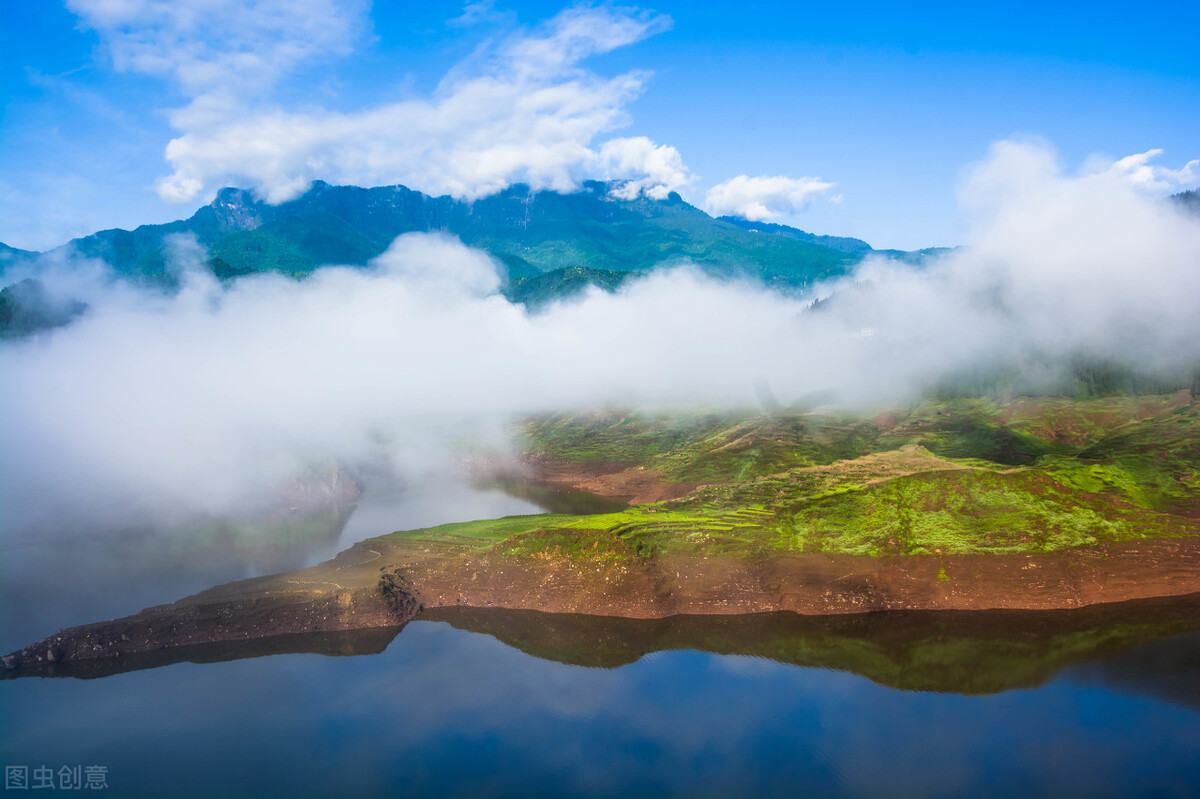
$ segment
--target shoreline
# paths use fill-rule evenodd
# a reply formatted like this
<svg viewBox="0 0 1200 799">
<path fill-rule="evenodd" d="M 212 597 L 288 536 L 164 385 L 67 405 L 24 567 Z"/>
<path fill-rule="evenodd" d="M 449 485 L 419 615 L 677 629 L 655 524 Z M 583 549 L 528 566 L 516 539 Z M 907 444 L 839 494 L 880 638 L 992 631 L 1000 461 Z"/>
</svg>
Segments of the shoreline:
<svg viewBox="0 0 1200 799">
<path fill-rule="evenodd" d="M 838 616 L 848 618 L 882 612 L 1067 612 L 1135 601 L 1166 600 L 1200 593 L 1200 542 L 1189 538 L 1100 545 L 1035 555 L 961 555 L 873 557 L 811 554 L 752 558 L 658 557 L 635 569 L 630 564 L 565 558 L 494 558 L 465 546 L 425 546 L 429 542 L 369 539 L 312 568 L 224 584 L 167 605 L 153 606 L 130 616 L 61 630 L 0 658 L 0 676 L 13 677 L 86 661 L 101 662 L 203 646 L 271 641 L 298 634 L 339 634 L 400 627 L 428 608 L 431 613 L 457 608 L 585 615 L 600 618 L 659 620 L 682 616 L 727 616 L 787 612 L 803 618 Z"/>
</svg>

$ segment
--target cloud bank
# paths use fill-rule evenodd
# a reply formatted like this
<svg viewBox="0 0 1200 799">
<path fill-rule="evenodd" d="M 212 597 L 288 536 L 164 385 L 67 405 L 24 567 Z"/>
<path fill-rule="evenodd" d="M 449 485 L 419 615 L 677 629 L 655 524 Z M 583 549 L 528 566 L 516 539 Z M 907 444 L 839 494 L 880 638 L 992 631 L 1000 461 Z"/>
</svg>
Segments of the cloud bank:
<svg viewBox="0 0 1200 799">
<path fill-rule="evenodd" d="M 766 221 L 805 210 L 813 200 L 831 190 L 836 184 L 812 177 L 792 178 L 780 176 L 767 176 L 751 177 L 741 175 L 714 186 L 708 191 L 705 198 L 706 209 L 714 216 L 725 215 L 737 216 L 752 221 Z"/>
<path fill-rule="evenodd" d="M 605 142 L 599 151 L 600 173 L 619 184 L 613 190 L 613 194 L 621 199 L 633 199 L 642 194 L 655 199 L 665 199 L 670 192 L 683 188 L 693 180 L 677 149 L 666 145 L 657 145 L 646 137 L 613 138 Z"/>
<path fill-rule="evenodd" d="M 71 7 L 105 39 L 116 67 L 170 78 L 191 101 L 170 116 L 180 135 L 168 142 L 165 155 L 174 170 L 155 185 L 161 198 L 188 203 L 224 184 L 246 185 L 274 204 L 299 196 L 314 179 L 368 186 L 402 183 L 434 195 L 447 194 L 467 200 L 489 195 L 520 181 L 536 189 L 573 190 L 588 176 L 620 180 L 625 197 L 644 191 L 659 197 L 690 179 L 678 152 L 640 137 L 603 139 L 628 121 L 626 107 L 642 90 L 648 74 L 634 71 L 606 78 L 581 66 L 586 59 L 636 42 L 670 27 L 669 17 L 627 9 L 570 7 L 538 27 L 488 42 L 444 78 L 433 96 L 342 112 L 312 106 L 298 111 L 270 103 L 272 90 L 299 67 L 330 56 L 347 54 L 365 29 L 365 3 L 337 4 L 324 0 L 300 3 L 193 0 L 187 2 L 72 0 Z M 482 6 L 467 22 L 485 20 Z"/>
<path fill-rule="evenodd" d="M 750 284 L 716 282 L 686 269 L 651 274 L 611 296 L 597 291 L 534 316 L 499 296 L 497 266 L 488 255 L 436 234 L 406 234 L 367 268 L 329 267 L 300 282 L 269 274 L 244 278 L 223 287 L 194 264 L 201 256 L 187 240 L 174 247 L 185 285 L 172 297 L 105 281 L 102 264 L 65 264 L 44 273 L 54 291 L 73 291 L 93 306 L 83 320 L 32 339 L 0 343 L 3 461 L 0 479 L 6 528 L 33 527 L 66 515 L 77 520 L 136 518 L 161 511 L 220 513 L 272 490 L 306 464 L 384 462 L 412 474 L 465 440 L 497 442 L 502 422 L 522 413 L 615 403 L 650 407 L 753 403 L 763 381 L 784 402 L 831 388 L 846 402 L 871 404 L 910 399 L 946 373 L 1030 357 L 1050 365 L 1083 351 L 1150 367 L 1188 368 L 1200 362 L 1200 223 L 1113 173 L 1068 176 L 1044 146 L 1004 142 L 970 172 L 961 195 L 974 221 L 971 246 L 921 269 L 876 258 L 852 277 L 824 289 L 833 299 L 819 309 Z"/>
</svg>

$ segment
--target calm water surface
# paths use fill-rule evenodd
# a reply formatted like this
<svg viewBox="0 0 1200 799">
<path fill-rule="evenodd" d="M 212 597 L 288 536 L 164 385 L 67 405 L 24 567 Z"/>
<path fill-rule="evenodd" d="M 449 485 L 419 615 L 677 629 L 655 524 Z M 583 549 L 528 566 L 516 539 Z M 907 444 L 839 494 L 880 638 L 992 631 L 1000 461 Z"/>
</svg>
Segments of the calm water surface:
<svg viewBox="0 0 1200 799">
<path fill-rule="evenodd" d="M 104 765 L 111 796 L 865 796 L 1200 796 L 1200 632 L 1153 637 L 1072 629 L 1029 642 L 1017 637 L 998 641 L 936 620 L 925 635 L 911 617 L 870 621 L 865 632 L 844 624 L 830 630 L 757 620 L 652 624 L 552 618 L 511 614 L 420 620 L 341 651 L 384 649 L 369 655 L 286 654 L 209 663 L 183 663 L 93 679 L 27 679 L 0 681 L 0 758 L 6 766 Z M 165 602 L 214 582 L 170 590 L 171 581 L 125 591 L 102 569 L 78 592 L 69 580 L 55 587 L 52 571 L 10 583 L 12 560 L 5 560 L 5 603 L 20 585 L 51 601 L 22 621 L 5 607 L 6 651 L 64 625 L 101 618 L 96 608 L 133 606 L 150 594 Z M 453 519 L 399 495 L 368 506 L 359 520 L 368 534 Z M 467 518 L 522 511 L 516 500 L 468 494 L 457 494 Z M 177 571 L 193 579 L 255 567 L 233 561 Z M 336 550 L 345 534 L 361 536 L 353 518 L 323 545 Z M 944 692 L 900 690 L 880 684 L 942 685 Z M 53 561 L 25 555 L 26 568 Z M 778 659 L 716 652 L 765 652 Z M 903 629 L 899 643 L 886 633 Z"/>
</svg>

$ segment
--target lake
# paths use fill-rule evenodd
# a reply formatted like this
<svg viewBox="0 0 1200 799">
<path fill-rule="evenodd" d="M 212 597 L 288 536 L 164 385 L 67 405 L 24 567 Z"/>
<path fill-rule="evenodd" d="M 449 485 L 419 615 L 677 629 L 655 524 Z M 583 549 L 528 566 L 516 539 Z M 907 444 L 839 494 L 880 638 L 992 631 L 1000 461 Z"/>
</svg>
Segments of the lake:
<svg viewBox="0 0 1200 799">
<path fill-rule="evenodd" d="M 1200 600 L 1193 597 L 1075 614 L 893 614 L 817 619 L 781 614 L 735 617 L 627 620 L 480 609 L 441 608 L 399 628 L 196 651 L 193 660 L 89 679 L 35 678 L 0 681 L 0 756 L 5 766 L 52 769 L 58 794 L 61 767 L 101 766 L 110 796 L 1014 796 L 1197 796 L 1200 787 Z M 369 498 L 317 542 L 271 556 L 234 549 L 173 559 L 153 536 L 146 562 L 117 557 L 96 541 L 53 552 L 30 546 L 5 554 L 3 591 L 5 652 L 66 625 L 127 613 L 227 580 L 326 557 L 352 539 L 435 522 L 532 511 L 528 500 L 453 484 Z"/>
</svg>

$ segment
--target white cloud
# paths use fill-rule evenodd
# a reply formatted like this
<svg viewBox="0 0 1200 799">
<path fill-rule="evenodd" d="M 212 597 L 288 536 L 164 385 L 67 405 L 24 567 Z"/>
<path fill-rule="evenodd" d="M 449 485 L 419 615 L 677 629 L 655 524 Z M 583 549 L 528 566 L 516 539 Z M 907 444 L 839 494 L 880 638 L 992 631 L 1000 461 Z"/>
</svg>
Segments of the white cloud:
<svg viewBox="0 0 1200 799">
<path fill-rule="evenodd" d="M 655 199 L 665 199 L 670 192 L 682 188 L 693 180 L 677 149 L 667 145 L 658 145 L 646 137 L 612 138 L 603 144 L 599 153 L 600 170 L 608 179 L 617 181 L 621 184 L 614 189 L 613 194 L 622 199 L 632 199 L 643 193 Z"/>
<path fill-rule="evenodd" d="M 482 0 L 478 2 L 470 2 L 464 5 L 462 12 L 459 16 L 449 20 L 448 24 L 453 27 L 466 27 L 488 22 L 501 21 L 513 16 L 512 12 L 500 12 L 495 9 L 494 0 Z"/>
<path fill-rule="evenodd" d="M 724 215 L 738 216 L 751 221 L 764 221 L 803 210 L 816 198 L 833 188 L 837 184 L 812 177 L 792 178 L 777 176 L 750 177 L 741 175 L 713 187 L 706 193 L 706 208 L 713 216 Z"/>
<path fill-rule="evenodd" d="M 1145 190 L 1159 193 L 1176 192 L 1200 185 L 1200 160 L 1192 160 L 1177 170 L 1149 163 L 1164 153 L 1160 147 L 1145 152 L 1124 157 L 1114 162 L 1108 169 L 1114 173 L 1126 176 L 1133 184 Z"/>
<path fill-rule="evenodd" d="M 176 171 L 158 184 L 163 197 L 191 200 L 201 185 L 211 190 L 216 182 L 247 182 L 270 202 L 282 202 L 301 194 L 314 178 L 360 185 L 403 184 L 434 194 L 451 194 L 467 200 L 489 195 L 519 181 L 534 187 L 565 191 L 575 189 L 597 154 L 588 146 L 593 138 L 622 122 L 622 107 L 642 86 L 639 77 L 627 75 L 609 80 L 587 79 L 537 85 L 508 78 L 481 77 L 457 87 L 453 93 L 432 101 L 420 100 L 392 104 L 353 114 L 272 112 L 177 138 L 167 146 L 167 157 Z"/>
<path fill-rule="evenodd" d="M 238 108 L 241 103 L 273 88 L 280 80 L 301 65 L 328 56 L 348 54 L 366 28 L 367 0 L 67 0 L 68 7 L 79 16 L 83 25 L 99 32 L 117 69 L 171 78 L 193 102 L 173 116 L 177 124 L 190 125 L 216 120 Z"/>
<path fill-rule="evenodd" d="M 625 9 L 578 6 L 565 9 L 550 20 L 537 32 L 512 36 L 500 47 L 498 63 L 503 71 L 506 66 L 518 75 L 536 81 L 561 74 L 589 56 L 610 51 L 641 40 L 666 29 L 671 24 L 668 17 Z"/>
<path fill-rule="evenodd" d="M 269 104 L 270 88 L 301 64 L 320 56 L 347 52 L 362 25 L 361 2 L 344 7 L 322 0 L 302 4 L 243 0 L 196 0 L 182 4 L 144 0 L 72 0 L 72 7 L 106 38 L 118 67 L 172 77 L 193 101 L 172 116 L 172 124 L 182 132 L 167 145 L 166 158 L 174 170 L 155 184 L 159 195 L 171 202 L 189 202 L 225 183 L 246 184 L 274 203 L 299 196 L 314 179 L 363 185 L 402 183 L 427 192 L 474 200 L 521 181 L 537 189 L 574 190 L 585 177 L 610 174 L 634 190 L 664 195 L 687 178 L 678 152 L 640 138 L 597 141 L 605 134 L 627 123 L 626 105 L 639 94 L 647 75 L 637 71 L 606 78 L 579 66 L 584 59 L 637 41 L 669 27 L 670 18 L 627 9 L 570 7 L 538 27 L 493 41 L 448 73 L 432 96 L 341 113 L 313 107 L 294 111 Z M 468 6 L 466 21 L 486 19 L 488 6 Z"/>
</svg>

